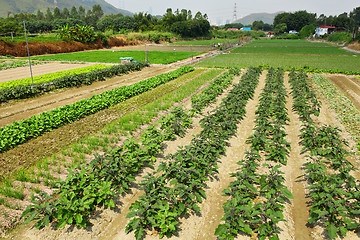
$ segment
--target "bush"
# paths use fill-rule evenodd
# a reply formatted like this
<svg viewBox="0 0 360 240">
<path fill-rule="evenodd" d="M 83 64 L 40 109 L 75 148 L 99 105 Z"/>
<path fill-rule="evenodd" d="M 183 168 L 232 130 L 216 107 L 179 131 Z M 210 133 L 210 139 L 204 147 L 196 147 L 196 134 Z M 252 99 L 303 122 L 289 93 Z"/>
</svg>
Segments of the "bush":
<svg viewBox="0 0 360 240">
<path fill-rule="evenodd" d="M 347 44 L 351 42 L 352 38 L 351 33 L 345 32 L 335 32 L 331 34 L 328 37 L 328 41 L 334 42 L 338 42 L 345 43 Z"/>
</svg>

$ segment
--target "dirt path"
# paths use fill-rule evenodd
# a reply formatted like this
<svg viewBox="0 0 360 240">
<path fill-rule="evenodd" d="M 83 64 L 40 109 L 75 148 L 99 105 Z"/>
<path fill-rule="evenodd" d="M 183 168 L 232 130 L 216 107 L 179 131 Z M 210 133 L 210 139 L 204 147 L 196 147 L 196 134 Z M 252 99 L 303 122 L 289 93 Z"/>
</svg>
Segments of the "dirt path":
<svg viewBox="0 0 360 240">
<path fill-rule="evenodd" d="M 96 82 L 91 85 L 77 88 L 72 88 L 51 93 L 35 98 L 23 100 L 1 105 L 0 108 L 0 126 L 3 126 L 19 120 L 30 118 L 30 117 L 55 108 L 70 104 L 103 92 L 126 85 L 129 85 L 153 76 L 173 70 L 174 69 L 162 66 L 154 66 L 146 68 L 139 72 L 132 72 L 132 73 L 105 80 L 107 81 Z"/>
<path fill-rule="evenodd" d="M 49 73 L 53 73 L 61 71 L 69 70 L 79 68 L 95 65 L 96 63 L 73 64 L 68 63 L 48 63 L 44 64 L 32 65 L 33 76 L 37 76 Z M 29 78 L 31 77 L 29 68 L 27 65 L 26 67 L 22 67 L 14 68 L 3 70 L 0 71 L 0 82 L 4 82 L 16 80 L 18 79 Z"/>
<path fill-rule="evenodd" d="M 302 148 L 299 144 L 300 140 L 299 136 L 302 122 L 298 119 L 298 115 L 292 110 L 293 99 L 291 93 L 288 74 L 285 74 L 285 87 L 287 88 L 288 96 L 286 106 L 288 110 L 289 124 L 285 128 L 285 130 L 288 135 L 286 139 L 291 145 L 291 151 L 288 157 L 288 161 L 286 166 L 280 169 L 285 173 L 285 184 L 292 193 L 295 198 L 291 201 L 292 205 L 288 217 L 291 217 L 287 221 L 291 221 L 294 228 L 294 239 L 299 240 L 312 240 L 311 231 L 306 226 L 309 215 L 309 210 L 306 203 L 308 200 L 305 196 L 305 192 L 306 182 L 297 179 L 297 177 L 305 173 L 301 166 L 306 162 L 305 155 L 300 153 Z"/>
</svg>

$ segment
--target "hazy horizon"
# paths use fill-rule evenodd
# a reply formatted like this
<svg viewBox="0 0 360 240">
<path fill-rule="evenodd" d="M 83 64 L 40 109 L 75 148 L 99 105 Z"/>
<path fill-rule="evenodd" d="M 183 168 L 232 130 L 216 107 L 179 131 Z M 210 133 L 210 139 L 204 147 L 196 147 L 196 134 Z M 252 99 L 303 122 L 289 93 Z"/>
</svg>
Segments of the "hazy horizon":
<svg viewBox="0 0 360 240">
<path fill-rule="evenodd" d="M 235 2 L 237 6 L 236 13 L 237 19 L 253 13 L 273 13 L 281 11 L 290 12 L 301 10 L 305 10 L 312 13 L 317 13 L 317 15 L 324 14 L 327 16 L 332 15 L 338 15 L 344 12 L 348 13 L 355 8 L 360 6 L 359 0 L 347 0 L 341 1 L 341 5 L 337 0 L 321 0 L 317 1 L 309 0 L 296 1 L 276 0 L 269 1 L 259 0 L 254 0 L 246 3 L 246 6 L 239 1 L 229 0 L 216 1 L 210 0 L 205 3 L 198 1 L 184 0 L 180 1 L 156 0 L 149 1 L 145 0 L 138 0 L 134 1 L 126 0 L 104 0 L 118 8 L 124 9 L 134 13 L 139 12 L 148 12 L 154 15 L 162 15 L 165 13 L 167 8 L 178 9 L 186 9 L 192 11 L 193 15 L 198 11 L 207 14 L 211 23 L 223 22 L 224 24 L 228 20 L 232 21 Z"/>
</svg>

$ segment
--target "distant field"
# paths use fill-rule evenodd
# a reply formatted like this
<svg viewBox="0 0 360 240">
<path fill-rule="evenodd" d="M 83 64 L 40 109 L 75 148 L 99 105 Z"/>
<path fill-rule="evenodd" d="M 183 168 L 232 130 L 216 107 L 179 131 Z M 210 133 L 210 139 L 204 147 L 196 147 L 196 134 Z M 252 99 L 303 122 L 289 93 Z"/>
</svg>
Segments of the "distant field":
<svg viewBox="0 0 360 240">
<path fill-rule="evenodd" d="M 170 43 L 170 45 L 204 45 L 208 46 L 228 41 L 232 41 L 232 42 L 236 43 L 237 40 L 235 39 L 218 39 L 214 40 L 206 40 L 192 41 L 180 42 Z"/>
<path fill-rule="evenodd" d="M 249 43 L 244 46 L 249 47 L 332 47 L 332 45 L 325 43 L 316 42 L 312 42 L 304 40 L 283 40 L 271 39 L 267 39 L 265 40 L 256 40 Z"/>
<path fill-rule="evenodd" d="M 206 60 L 197 64 L 197 66 L 206 67 L 225 67 L 238 66 L 243 68 L 251 66 L 263 65 L 267 65 L 273 67 L 305 67 L 303 66 L 319 69 L 329 70 L 334 69 L 345 71 L 360 71 L 360 57 L 350 56 L 328 56 L 324 55 L 320 56 L 302 55 L 268 55 L 246 54 L 242 55 L 238 54 L 223 54 L 214 58 Z"/>
<path fill-rule="evenodd" d="M 231 51 L 233 53 L 256 53 L 256 54 L 260 53 L 283 54 L 314 54 L 335 55 L 360 55 L 360 54 L 353 53 L 342 49 L 337 47 L 291 47 L 287 46 L 283 47 L 249 47 L 247 44 L 246 46 L 237 48 Z"/>
<path fill-rule="evenodd" d="M 90 62 L 113 63 L 120 63 L 119 57 L 133 57 L 135 61 L 145 61 L 145 51 L 88 51 L 86 52 L 82 52 L 59 54 L 54 55 L 40 56 L 32 57 L 32 60 L 43 60 L 66 61 L 77 61 Z M 180 60 L 184 59 L 201 54 L 203 52 L 175 52 L 153 51 L 148 51 L 148 62 L 155 64 L 165 64 L 174 62 Z"/>
<path fill-rule="evenodd" d="M 62 41 L 62 40 L 57 38 L 56 34 L 37 35 L 28 34 L 28 41 L 31 42 L 37 41 L 38 42 L 55 42 Z M 0 37 L 0 40 L 7 42 L 25 42 L 26 40 L 24 35 L 20 35 L 12 38 L 13 37 L 9 36 Z"/>
</svg>

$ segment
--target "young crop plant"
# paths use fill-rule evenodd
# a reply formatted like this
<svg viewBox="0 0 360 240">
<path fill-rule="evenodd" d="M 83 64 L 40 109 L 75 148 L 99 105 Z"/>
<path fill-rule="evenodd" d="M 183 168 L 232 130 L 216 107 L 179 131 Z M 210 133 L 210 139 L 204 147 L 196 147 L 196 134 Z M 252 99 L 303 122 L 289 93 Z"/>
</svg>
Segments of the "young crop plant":
<svg viewBox="0 0 360 240">
<path fill-rule="evenodd" d="M 226 87 L 228 87 L 231 83 L 234 75 L 236 76 L 240 75 L 241 71 L 239 68 L 233 67 L 227 72 L 223 74 L 219 77 L 214 80 L 208 87 L 203 90 L 201 94 L 195 95 L 191 98 L 192 106 L 192 112 L 194 113 L 198 113 L 202 111 L 208 104 L 214 102 L 217 96 L 221 94 Z"/>
<path fill-rule="evenodd" d="M 311 204 L 308 223 L 312 225 L 319 224 L 325 226 L 328 236 L 332 239 L 345 237 L 348 231 L 356 230 L 359 226 L 358 218 L 360 214 L 359 194 L 360 186 L 359 182 L 349 173 L 357 170 L 347 159 L 349 153 L 346 149 L 347 142 L 343 140 L 340 135 L 340 129 L 325 125 L 320 127 L 316 126 L 311 115 L 317 115 L 319 111 L 317 100 L 314 92 L 311 88 L 306 75 L 302 73 L 297 74 L 293 71 L 290 76 L 290 82 L 293 90 L 294 100 L 293 108 L 298 114 L 303 123 L 300 136 L 303 147 L 303 152 L 309 153 L 308 162 L 304 164 L 306 169 L 304 177 L 306 177 L 309 183 L 309 197 L 312 199 Z M 312 111 L 316 105 L 317 111 Z"/>
<path fill-rule="evenodd" d="M 219 236 L 220 239 L 233 239 L 240 233 L 246 234 L 253 237 L 257 236 L 261 239 L 278 239 L 278 234 L 280 230 L 278 223 L 285 220 L 282 213 L 286 201 L 293 198 L 291 193 L 284 184 L 285 180 L 283 174 L 279 169 L 282 165 L 286 165 L 287 156 L 290 150 L 290 144 L 285 140 L 286 134 L 284 130 L 284 126 L 290 120 L 287 116 L 287 110 L 285 106 L 286 100 L 286 93 L 284 85 L 284 81 L 283 70 L 270 69 L 267 76 L 265 87 L 260 95 L 260 102 L 256 111 L 256 117 L 254 130 L 254 134 L 249 137 L 250 150 L 246 152 L 244 159 L 238 163 L 241 166 L 239 171 L 230 175 L 237 178 L 222 192 L 230 198 L 223 206 L 225 214 L 222 219 L 226 222 L 219 225 L 215 231 L 215 235 Z M 259 174 L 257 170 L 260 165 L 268 169 L 269 174 Z M 267 163 L 263 164 L 264 158 Z"/>
<path fill-rule="evenodd" d="M 171 141 L 176 139 L 176 136 L 183 137 L 185 133 L 186 129 L 190 127 L 192 122 L 190 116 L 183 108 L 178 106 L 173 109 L 170 114 L 167 115 L 161 118 L 159 121 L 161 125 L 160 129 L 162 129 L 164 133 L 165 139 L 165 140 L 169 140 Z"/>
<path fill-rule="evenodd" d="M 219 157 L 225 153 L 225 149 L 228 144 L 228 140 L 236 133 L 237 127 L 237 123 L 245 116 L 245 107 L 248 100 L 253 97 L 261 69 L 250 68 L 247 73 L 243 75 L 240 83 L 236 85 L 224 99 L 218 108 L 214 110 L 212 114 L 201 120 L 202 132 L 194 137 L 189 145 L 177 151 L 175 154 L 167 156 L 168 161 L 162 163 L 154 174 L 149 175 L 141 184 L 141 188 L 145 193 L 130 207 L 130 211 L 126 218 L 132 218 L 126 227 L 126 233 L 134 231 L 136 239 L 140 239 L 145 236 L 147 230 L 156 230 L 161 238 L 165 236 L 170 237 L 177 233 L 179 223 L 178 219 L 183 215 L 201 211 L 198 205 L 206 197 L 204 192 L 205 182 L 208 181 L 212 174 L 217 172 L 217 161 Z"/>
</svg>

